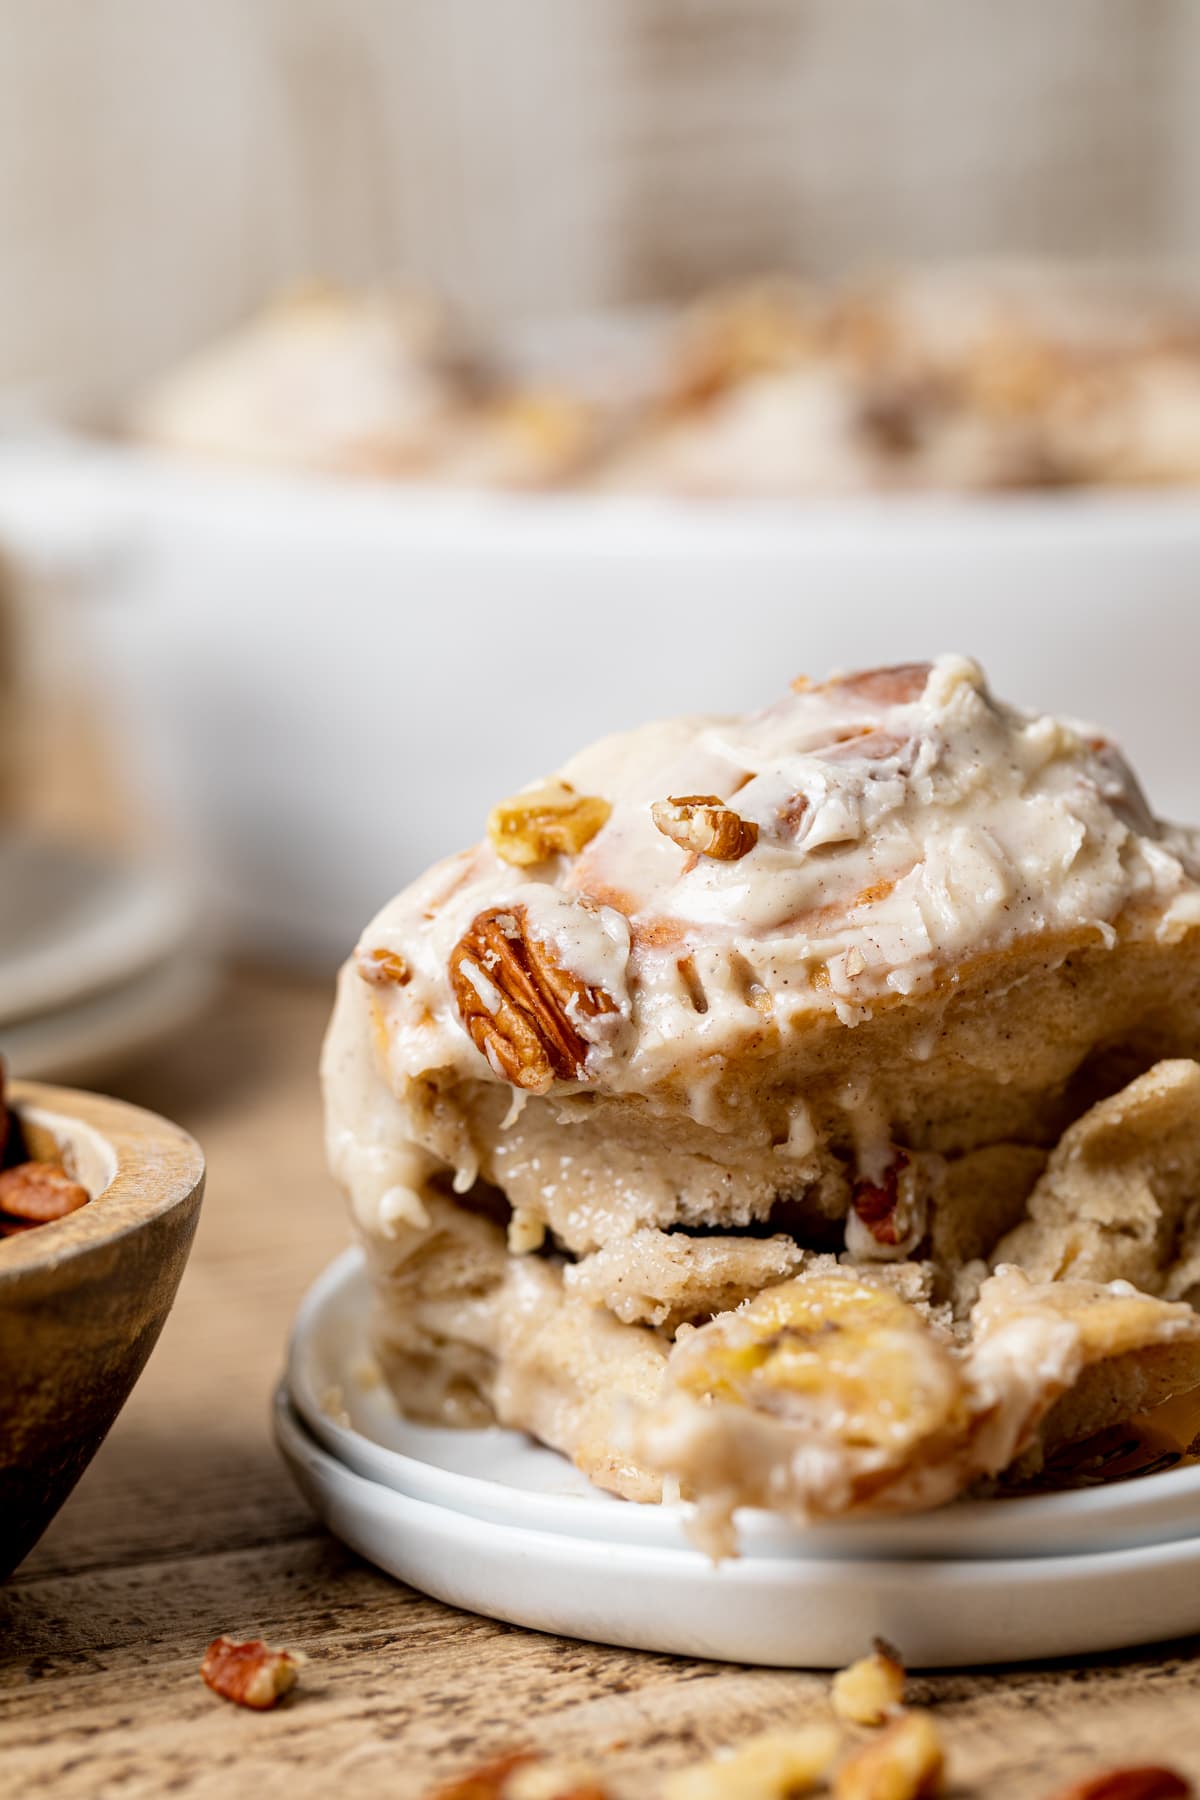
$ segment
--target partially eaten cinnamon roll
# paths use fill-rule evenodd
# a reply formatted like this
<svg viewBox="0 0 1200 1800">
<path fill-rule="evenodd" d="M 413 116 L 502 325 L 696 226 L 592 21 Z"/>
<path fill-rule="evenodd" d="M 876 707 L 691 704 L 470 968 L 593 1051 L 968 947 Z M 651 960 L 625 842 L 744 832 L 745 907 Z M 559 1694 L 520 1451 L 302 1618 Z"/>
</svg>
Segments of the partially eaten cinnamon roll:
<svg viewBox="0 0 1200 1800">
<path fill-rule="evenodd" d="M 1119 752 L 1090 728 L 999 704 L 972 662 L 946 658 L 806 682 L 755 716 L 674 720 L 608 739 L 493 811 L 483 843 L 436 866 L 382 911 L 345 968 L 324 1058 L 330 1156 L 367 1250 L 376 1297 L 375 1345 L 403 1409 L 425 1419 L 517 1425 L 564 1452 L 606 1489 L 646 1502 L 679 1485 L 716 1551 L 727 1549 L 736 1506 L 768 1506 L 798 1520 L 930 1506 L 1200 1383 L 1200 1072 L 1200 838 L 1155 820 Z"/>
</svg>

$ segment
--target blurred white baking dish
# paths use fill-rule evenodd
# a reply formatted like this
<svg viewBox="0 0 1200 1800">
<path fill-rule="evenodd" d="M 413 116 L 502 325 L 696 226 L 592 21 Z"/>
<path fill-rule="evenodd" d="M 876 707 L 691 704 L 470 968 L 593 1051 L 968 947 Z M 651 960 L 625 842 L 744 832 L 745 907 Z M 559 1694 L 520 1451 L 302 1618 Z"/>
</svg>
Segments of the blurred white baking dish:
<svg viewBox="0 0 1200 1800">
<path fill-rule="evenodd" d="M 837 503 L 695 502 L 589 495 L 532 497 L 440 491 L 187 465 L 161 456 L 62 441 L 11 445 L 0 456 L 0 528 L 48 568 L 70 566 L 88 601 L 82 610 L 133 773 L 148 801 L 185 842 L 213 903 L 244 944 L 324 960 L 346 949 L 375 908 L 428 861 L 478 836 L 489 802 L 546 770 L 588 738 L 670 712 L 744 708 L 773 699 L 794 675 L 961 650 L 980 657 L 1003 696 L 1101 721 L 1128 749 L 1160 812 L 1199 816 L 1200 494 L 1051 494 L 981 498 L 859 499 Z"/>
</svg>

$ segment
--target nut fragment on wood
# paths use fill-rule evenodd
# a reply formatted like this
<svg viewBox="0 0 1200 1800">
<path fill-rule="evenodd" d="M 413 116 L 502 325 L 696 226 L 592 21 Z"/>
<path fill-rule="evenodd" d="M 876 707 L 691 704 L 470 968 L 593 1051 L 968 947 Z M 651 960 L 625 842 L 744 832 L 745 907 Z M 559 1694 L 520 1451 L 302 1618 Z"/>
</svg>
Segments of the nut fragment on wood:
<svg viewBox="0 0 1200 1800">
<path fill-rule="evenodd" d="M 662 1800 L 750 1800 L 788 1800 L 818 1790 L 838 1751 L 839 1737 L 835 1728 L 821 1724 L 766 1732 L 751 1738 L 732 1752 L 675 1772 L 664 1784 Z"/>
<path fill-rule="evenodd" d="M 834 1800 L 924 1800 L 941 1792 L 945 1762 L 938 1731 L 928 1713 L 913 1711 L 902 1714 L 881 1734 L 852 1755 L 839 1767 L 832 1787 Z"/>
<path fill-rule="evenodd" d="M 496 853 L 505 861 L 520 867 L 532 866 L 556 854 L 576 855 L 598 833 L 611 815 L 611 804 L 600 796 L 580 795 L 568 782 L 551 781 L 513 796 L 494 807 L 487 819 L 487 835 Z"/>
<path fill-rule="evenodd" d="M 758 826 L 751 821 L 745 820 L 717 796 L 709 795 L 670 796 L 666 801 L 653 802 L 651 813 L 656 827 L 682 849 L 714 860 L 727 861 L 738 860 L 752 850 L 758 838 Z"/>
<path fill-rule="evenodd" d="M 832 1683 L 831 1702 L 835 1715 L 844 1722 L 866 1726 L 880 1726 L 902 1706 L 905 1682 L 905 1671 L 897 1653 L 882 1640 L 877 1639 L 870 1655 L 856 1661 L 836 1674 Z"/>
<path fill-rule="evenodd" d="M 0 1172 L 0 1236 L 9 1236 L 65 1217 L 89 1203 L 90 1196 L 86 1188 L 72 1178 L 61 1165 L 33 1161 L 20 1164 Z"/>
<path fill-rule="evenodd" d="M 608 1800 L 607 1790 L 601 1786 L 592 1768 L 579 1760 L 552 1757 L 527 1764 L 511 1776 L 504 1792 L 504 1800 Z"/>
<path fill-rule="evenodd" d="M 590 1771 L 581 1764 L 545 1758 L 535 1751 L 522 1750 L 493 1759 L 465 1775 L 440 1785 L 427 1796 L 427 1800 L 607 1800 L 605 1790 L 595 1782 Z"/>
<path fill-rule="evenodd" d="M 547 947 L 529 935 L 526 909 L 519 907 L 489 909 L 476 918 L 449 955 L 449 980 L 464 1029 L 498 1076 L 533 1093 L 546 1093 L 554 1080 L 584 1080 L 588 1045 L 576 1022 L 619 1010 L 604 989 L 587 985 L 558 965 Z"/>
<path fill-rule="evenodd" d="M 411 971 L 405 959 L 397 952 L 383 948 L 367 948 L 360 945 L 354 953 L 356 966 L 363 980 L 377 986 L 404 986 L 411 980 Z"/>
<path fill-rule="evenodd" d="M 223 1635 L 211 1643 L 202 1661 L 200 1672 L 205 1683 L 222 1698 L 251 1709 L 267 1710 L 295 1686 L 300 1666 L 305 1659 L 300 1653 L 271 1649 L 261 1640 L 239 1642 Z"/>
<path fill-rule="evenodd" d="M 506 1800 L 506 1790 L 510 1777 L 517 1771 L 538 1762 L 537 1753 L 530 1750 L 520 1750 L 491 1760 L 465 1775 L 440 1785 L 429 1793 L 426 1800 Z"/>
<path fill-rule="evenodd" d="M 1051 1800 L 1189 1800 L 1194 1792 L 1191 1782 L 1174 1770 L 1163 1766 L 1129 1766 L 1104 1771 L 1076 1782 L 1056 1791 Z"/>
</svg>

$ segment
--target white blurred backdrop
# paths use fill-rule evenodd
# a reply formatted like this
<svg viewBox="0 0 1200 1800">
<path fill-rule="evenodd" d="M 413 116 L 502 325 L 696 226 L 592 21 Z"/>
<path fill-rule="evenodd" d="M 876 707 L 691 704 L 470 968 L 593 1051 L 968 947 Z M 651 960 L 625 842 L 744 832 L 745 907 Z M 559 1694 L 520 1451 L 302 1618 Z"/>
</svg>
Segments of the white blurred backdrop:
<svg viewBox="0 0 1200 1800">
<path fill-rule="evenodd" d="M 101 404 L 241 316 L 282 283 L 314 274 L 354 282 L 400 270 L 425 280 L 483 318 L 573 310 L 676 294 L 747 268 L 794 266 L 821 272 L 896 257 L 1021 252 L 1141 257 L 1190 256 L 1200 251 L 1200 6 L 1189 0 L 681 0 L 0 0 L 0 387 Z"/>
</svg>

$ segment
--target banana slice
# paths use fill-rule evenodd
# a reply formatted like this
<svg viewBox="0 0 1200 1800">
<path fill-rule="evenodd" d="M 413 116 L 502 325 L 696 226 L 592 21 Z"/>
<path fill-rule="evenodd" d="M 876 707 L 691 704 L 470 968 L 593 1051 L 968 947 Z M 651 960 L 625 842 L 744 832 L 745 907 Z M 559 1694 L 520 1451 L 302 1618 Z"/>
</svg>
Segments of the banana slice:
<svg viewBox="0 0 1200 1800">
<path fill-rule="evenodd" d="M 841 1513 L 880 1497 L 894 1477 L 903 1474 L 910 1487 L 918 1470 L 922 1504 L 934 1504 L 954 1490 L 957 1478 L 948 1472 L 951 1448 L 964 1440 L 969 1420 L 966 1388 L 954 1350 L 938 1331 L 894 1291 L 839 1270 L 787 1280 L 699 1329 L 681 1331 L 667 1365 L 667 1399 L 637 1426 L 637 1450 L 649 1465 L 678 1478 L 683 1493 L 700 1501 L 697 1538 L 715 1555 L 728 1553 L 735 1505 L 769 1506 L 804 1520 Z"/>
</svg>

